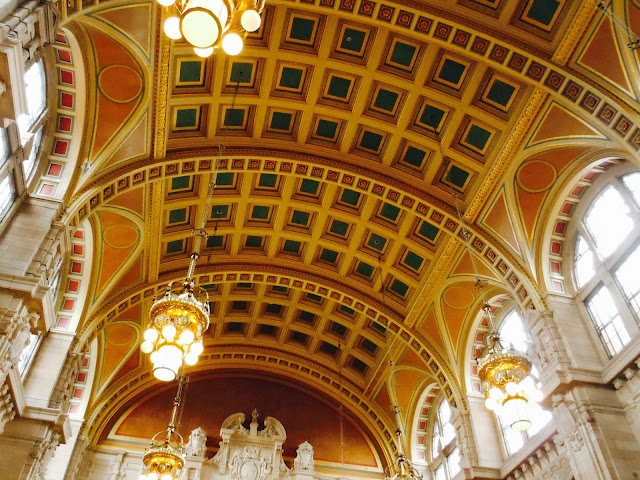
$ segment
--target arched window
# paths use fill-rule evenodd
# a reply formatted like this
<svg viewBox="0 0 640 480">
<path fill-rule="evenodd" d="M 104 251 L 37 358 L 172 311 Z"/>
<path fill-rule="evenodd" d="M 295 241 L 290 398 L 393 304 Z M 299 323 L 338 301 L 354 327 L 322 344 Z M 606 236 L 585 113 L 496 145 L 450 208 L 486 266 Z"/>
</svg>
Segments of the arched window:
<svg viewBox="0 0 640 480">
<path fill-rule="evenodd" d="M 541 408 L 528 411 L 532 425 L 527 431 L 518 431 L 511 429 L 509 425 L 503 422 L 502 418 L 498 415 L 506 449 L 509 456 L 520 450 L 525 444 L 528 439 L 540 431 L 552 419 L 552 414 L 548 411 Z M 516 309 L 512 309 L 503 319 L 498 330 L 504 345 L 510 344 L 515 349 L 521 352 L 527 352 L 529 341 L 524 325 L 524 321 Z M 532 374 L 536 378 L 538 374 L 537 367 L 533 364 Z M 523 381 L 534 381 L 531 377 Z"/>
<path fill-rule="evenodd" d="M 460 470 L 460 451 L 456 444 L 456 436 L 454 427 L 451 422 L 452 412 L 451 407 L 446 398 L 442 398 L 441 402 L 439 403 L 433 423 L 433 431 L 431 447 L 431 455 L 432 459 L 431 466 L 435 480 L 448 480 L 454 477 Z"/>
<path fill-rule="evenodd" d="M 611 358 L 622 350 L 638 332 L 638 320 L 640 316 L 640 279 L 637 273 L 640 269 L 640 229 L 637 220 L 640 216 L 640 172 L 635 172 L 613 179 L 605 185 L 587 208 L 586 212 L 577 226 L 573 268 L 575 282 L 578 292 L 601 340 L 607 355 Z"/>
<path fill-rule="evenodd" d="M 24 146 L 29 137 L 28 132 L 32 128 L 43 112 L 46 106 L 46 79 L 43 60 L 39 60 L 27 68 L 24 76 L 25 92 L 27 108 L 27 112 L 18 118 L 18 124 L 20 131 L 21 142 Z"/>
</svg>

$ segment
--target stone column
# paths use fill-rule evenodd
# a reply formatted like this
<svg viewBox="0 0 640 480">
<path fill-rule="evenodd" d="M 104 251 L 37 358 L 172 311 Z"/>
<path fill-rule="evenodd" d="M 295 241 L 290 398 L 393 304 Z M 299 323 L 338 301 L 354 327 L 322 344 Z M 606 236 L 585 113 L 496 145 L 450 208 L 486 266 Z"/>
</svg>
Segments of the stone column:
<svg viewBox="0 0 640 480">
<path fill-rule="evenodd" d="M 492 413 L 484 407 L 483 399 L 476 397 L 468 397 L 469 410 L 464 410 L 453 408 L 451 421 L 455 429 L 461 458 L 460 465 L 466 479 L 480 478 L 498 478 L 499 468 L 503 461 L 503 456 L 499 443 L 499 433 L 496 428 L 496 423 Z"/>
<path fill-rule="evenodd" d="M 633 364 L 624 370 L 622 375 L 614 380 L 613 384 L 617 391 L 620 400 L 624 408 L 629 425 L 637 440 L 640 444 L 640 358 L 637 358 Z"/>
</svg>

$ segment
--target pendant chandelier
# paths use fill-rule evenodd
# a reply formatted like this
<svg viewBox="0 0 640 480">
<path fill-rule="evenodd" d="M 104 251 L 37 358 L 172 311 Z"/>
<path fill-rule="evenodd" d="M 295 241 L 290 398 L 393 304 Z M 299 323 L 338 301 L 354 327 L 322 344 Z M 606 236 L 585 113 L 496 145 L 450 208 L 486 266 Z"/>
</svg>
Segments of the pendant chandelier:
<svg viewBox="0 0 640 480">
<path fill-rule="evenodd" d="M 398 403 L 395 391 L 395 379 L 394 362 L 390 360 L 389 393 L 392 403 L 391 408 L 396 421 L 396 426 L 397 446 L 398 454 L 395 463 L 392 467 L 387 467 L 385 474 L 385 480 L 422 480 L 422 476 L 414 467 L 408 457 L 404 452 L 402 437 L 403 425 L 401 413 L 401 409 Z"/>
<path fill-rule="evenodd" d="M 154 376 L 161 381 L 171 381 L 176 378 L 182 365 L 195 365 L 203 349 L 203 334 L 208 329 L 210 311 L 208 294 L 204 289 L 195 286 L 194 279 L 195 268 L 203 239 L 207 237 L 205 230 L 206 215 L 210 208 L 210 203 L 215 183 L 210 183 L 207 204 L 203 213 L 202 227 L 193 231 L 194 240 L 189 269 L 186 278 L 180 282 L 172 282 L 167 285 L 164 295 L 153 302 L 150 311 L 150 320 L 147 330 L 143 333 L 144 341 L 141 345 L 142 352 L 150 354 Z"/>
<path fill-rule="evenodd" d="M 493 411 L 500 416 L 504 423 L 514 430 L 523 431 L 531 427 L 531 421 L 529 417 L 530 410 L 539 408 L 538 402 L 542 400 L 542 394 L 531 376 L 532 363 L 525 354 L 516 350 L 509 346 L 505 348 L 502 344 L 499 332 L 494 330 L 488 335 L 486 344 L 480 356 L 476 358 L 478 365 L 478 375 L 481 381 L 482 391 L 486 399 L 485 404 L 488 409 Z M 490 316 L 489 306 L 485 305 L 483 309 Z"/>
<path fill-rule="evenodd" d="M 152 438 L 150 447 L 148 448 L 143 457 L 143 471 L 137 480 L 177 480 L 181 478 L 185 458 L 184 449 L 184 439 L 176 430 L 179 423 L 179 417 L 185 385 L 188 381 L 188 377 L 181 376 L 179 381 L 178 390 L 174 401 L 170 423 L 166 431 L 159 432 Z"/>
<path fill-rule="evenodd" d="M 222 46 L 223 50 L 230 55 L 236 55 L 240 53 L 243 47 L 243 33 L 257 31 L 261 24 L 260 14 L 264 6 L 264 0 L 157 0 L 162 5 L 168 7 L 174 6 L 174 14 L 166 19 L 163 28 L 166 35 L 175 41 L 183 38 L 193 47 L 196 54 L 202 57 L 207 57 L 211 55 L 216 47 Z"/>
</svg>

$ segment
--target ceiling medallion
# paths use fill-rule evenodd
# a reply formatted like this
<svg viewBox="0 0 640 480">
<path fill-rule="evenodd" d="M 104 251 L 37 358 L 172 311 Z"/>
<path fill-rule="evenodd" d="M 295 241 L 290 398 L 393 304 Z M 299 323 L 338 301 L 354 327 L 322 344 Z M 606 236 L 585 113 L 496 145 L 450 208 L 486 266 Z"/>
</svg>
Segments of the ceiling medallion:
<svg viewBox="0 0 640 480">
<path fill-rule="evenodd" d="M 531 427 L 531 422 L 528 411 L 539 408 L 538 402 L 542 400 L 542 393 L 534 382 L 531 373 L 532 363 L 526 355 L 510 347 L 505 348 L 501 342 L 500 335 L 496 330 L 488 335 L 486 344 L 480 356 L 476 358 L 479 367 L 478 372 L 482 387 L 482 391 L 486 399 L 485 406 L 499 415 L 504 423 L 514 430 L 523 431 Z M 489 316 L 489 306 L 485 305 L 483 308 Z"/>
<path fill-rule="evenodd" d="M 204 289 L 195 286 L 194 279 L 195 269 L 203 239 L 208 236 L 205 230 L 206 215 L 210 208 L 215 182 L 210 182 L 207 203 L 203 212 L 202 227 L 193 231 L 193 248 L 187 277 L 181 282 L 172 282 L 167 285 L 164 295 L 153 302 L 150 311 L 150 320 L 147 330 L 143 333 L 144 341 L 141 345 L 141 352 L 150 354 L 154 376 L 161 381 L 173 381 L 183 365 L 195 365 L 204 349 L 203 344 L 203 335 L 209 325 L 210 306 L 208 293 Z"/>
<path fill-rule="evenodd" d="M 211 55 L 216 47 L 222 46 L 223 50 L 230 55 L 236 55 L 240 53 L 243 47 L 243 39 L 241 35 L 258 30 L 261 24 L 260 14 L 264 6 L 265 0 L 157 0 L 162 5 L 168 7 L 174 6 L 174 14 L 166 19 L 163 28 L 166 35 L 173 40 L 185 39 L 193 47 L 196 54 L 202 57 L 207 57 Z"/>
</svg>

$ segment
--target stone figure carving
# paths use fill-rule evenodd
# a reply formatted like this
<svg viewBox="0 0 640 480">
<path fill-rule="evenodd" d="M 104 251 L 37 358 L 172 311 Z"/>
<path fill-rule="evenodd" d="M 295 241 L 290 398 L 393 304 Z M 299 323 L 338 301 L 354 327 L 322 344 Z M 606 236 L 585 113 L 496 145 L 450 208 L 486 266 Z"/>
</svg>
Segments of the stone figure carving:
<svg viewBox="0 0 640 480">
<path fill-rule="evenodd" d="M 205 431 L 200 427 L 198 427 L 191 432 L 188 442 L 186 446 L 186 454 L 189 455 L 201 457 L 204 457 L 206 452 L 206 446 L 207 436 Z"/>
<path fill-rule="evenodd" d="M 233 480 L 265 480 L 271 471 L 268 455 L 263 455 L 258 447 L 245 447 L 243 451 L 235 453 L 229 463 L 231 470 Z"/>
<path fill-rule="evenodd" d="M 234 430 L 240 433 L 244 433 L 248 431 L 243 425 L 246 417 L 244 413 L 240 412 L 227 417 L 222 426 L 222 429 L 227 429 Z"/>
<path fill-rule="evenodd" d="M 264 421 L 264 429 L 258 432 L 258 435 L 268 437 L 286 437 L 286 433 L 281 423 L 276 419 L 272 417 L 266 417 Z"/>
<path fill-rule="evenodd" d="M 304 471 L 309 472 L 313 472 L 315 463 L 313 458 L 314 454 L 314 450 L 311 444 L 306 441 L 299 445 L 296 451 L 296 457 L 294 461 L 294 470 L 297 472 Z"/>
</svg>

